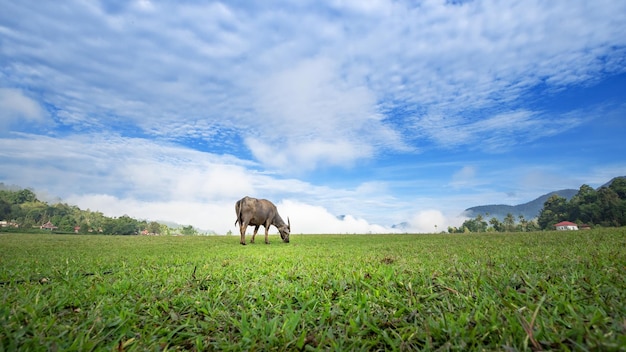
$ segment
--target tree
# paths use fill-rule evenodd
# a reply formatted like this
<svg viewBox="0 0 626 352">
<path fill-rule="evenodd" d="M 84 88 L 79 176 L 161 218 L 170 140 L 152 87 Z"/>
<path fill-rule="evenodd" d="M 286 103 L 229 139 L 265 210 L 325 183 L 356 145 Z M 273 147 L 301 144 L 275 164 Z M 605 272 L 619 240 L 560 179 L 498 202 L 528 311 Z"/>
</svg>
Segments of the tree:
<svg viewBox="0 0 626 352">
<path fill-rule="evenodd" d="M 16 204 L 20 204 L 28 202 L 34 202 L 38 201 L 34 192 L 28 189 L 22 189 L 22 190 L 15 192 L 14 199 L 14 203 Z"/>
<path fill-rule="evenodd" d="M 80 233 L 86 233 L 90 232 L 112 234 L 136 234 L 141 230 L 148 227 L 148 223 L 144 221 L 139 221 L 126 215 L 119 218 L 108 218 L 100 212 L 87 210 L 82 210 L 76 206 L 72 206 L 60 202 L 53 205 L 38 200 L 34 192 L 28 189 L 14 190 L 0 190 L 0 220 L 14 221 L 21 227 L 26 229 L 40 226 L 49 220 L 62 231 L 74 231 L 76 226 L 80 226 Z M 160 224 L 157 231 L 163 233 L 169 230 L 167 226 L 161 227 Z"/>
<path fill-rule="evenodd" d="M 87 231 L 96 232 L 94 233 L 102 232 L 103 228 L 106 218 L 101 212 L 96 212 L 88 210 L 85 211 L 85 216 L 88 228 Z"/>
<path fill-rule="evenodd" d="M 171 231 L 170 227 L 164 224 L 161 224 L 160 230 L 160 234 L 165 235 L 171 235 Z"/>
<path fill-rule="evenodd" d="M 132 218 L 127 215 L 124 215 L 118 218 L 114 219 L 109 218 L 104 222 L 103 230 L 105 234 L 124 235 L 131 235 L 138 234 L 141 228 L 140 222 Z"/>
<path fill-rule="evenodd" d="M 0 199 L 0 220 L 11 220 L 11 204 L 3 199 Z"/>
<path fill-rule="evenodd" d="M 80 224 L 74 220 L 73 215 L 73 211 L 72 207 L 67 204 L 63 203 L 58 203 L 54 205 L 47 208 L 47 212 L 51 218 L 49 220 L 61 231 L 70 232 L 74 230 L 74 227 Z"/>
<path fill-rule="evenodd" d="M 603 226 L 620 226 L 623 220 L 620 213 L 620 209 L 621 201 L 617 193 L 610 188 L 604 187 L 598 191 L 598 203 L 600 214 L 600 224 Z"/>
<path fill-rule="evenodd" d="M 513 232 L 515 229 L 515 220 L 514 216 L 510 213 L 507 213 L 507 214 L 503 221 L 503 226 L 505 231 L 508 232 Z"/>
<path fill-rule="evenodd" d="M 469 219 L 465 221 L 462 225 L 464 232 L 486 232 L 487 226 L 488 226 L 487 222 L 483 219 L 482 215 L 479 214 L 475 219 Z"/>
<path fill-rule="evenodd" d="M 567 200 L 564 198 L 554 194 L 544 203 L 544 207 L 540 212 L 537 222 L 542 229 L 547 229 L 555 224 L 568 218 L 567 205 Z"/>
<path fill-rule="evenodd" d="M 535 231 L 539 231 L 541 229 L 537 222 L 538 221 L 532 220 L 530 221 L 528 221 L 526 227 L 529 232 Z"/>
<path fill-rule="evenodd" d="M 621 200 L 626 200 L 626 178 L 621 177 L 619 178 L 615 178 L 608 187 L 615 192 Z"/>
<path fill-rule="evenodd" d="M 492 217 L 489 221 L 489 223 L 495 231 L 499 232 L 503 232 L 504 230 L 504 228 L 502 224 L 496 217 Z"/>
<path fill-rule="evenodd" d="M 616 193 L 619 199 L 619 202 L 617 202 L 616 207 L 614 214 L 616 216 L 616 220 L 617 226 L 622 226 L 626 225 L 626 178 L 622 177 L 613 180 L 613 181 L 609 187 L 612 190 Z"/>
<path fill-rule="evenodd" d="M 15 205 L 16 208 L 13 211 L 15 218 L 22 228 L 31 228 L 34 226 L 39 226 L 43 224 L 49 220 L 49 216 L 48 207 L 46 203 L 38 202 L 27 202 L 20 205 Z"/>
<path fill-rule="evenodd" d="M 575 221 L 578 223 L 597 224 L 604 226 L 622 226 L 626 225 L 626 178 L 615 178 L 608 187 L 602 187 L 598 191 L 587 185 L 582 185 L 576 195 L 571 198 L 569 202 L 562 198 L 557 196 L 552 196 L 544 203 L 544 207 L 541 211 L 538 220 L 538 226 L 545 229 L 560 221 L 566 220 Z"/>
<path fill-rule="evenodd" d="M 597 194 L 596 190 L 589 186 L 584 183 L 580 188 L 577 194 L 573 196 L 570 200 L 568 204 L 568 211 L 571 219 L 579 222 L 590 223 L 594 223 L 593 218 L 598 216 L 596 214 L 589 213 L 589 209 L 583 209 L 586 205 L 593 204 L 597 201 Z"/>
<path fill-rule="evenodd" d="M 519 221 L 519 222 L 516 228 L 518 229 L 516 230 L 520 232 L 524 232 L 528 231 L 528 225 L 529 223 L 521 213 L 518 217 Z"/>
<path fill-rule="evenodd" d="M 488 224 L 484 219 L 482 215 L 480 214 L 479 213 L 476 217 L 476 220 L 477 232 L 486 232 L 486 231 Z"/>
<path fill-rule="evenodd" d="M 193 228 L 194 227 L 190 225 L 188 226 L 183 226 L 181 230 L 181 234 L 186 235 L 196 235 L 197 233 L 197 231 Z"/>
<path fill-rule="evenodd" d="M 599 224 L 601 220 L 601 214 L 599 205 L 596 200 L 594 203 L 585 203 L 577 204 L 576 203 L 577 207 L 574 206 L 572 207 L 576 214 L 573 218 L 577 221 L 582 223 L 593 224 Z"/>
<path fill-rule="evenodd" d="M 161 233 L 161 225 L 157 222 L 153 221 L 148 224 L 147 229 L 148 233 L 159 234 Z"/>
</svg>

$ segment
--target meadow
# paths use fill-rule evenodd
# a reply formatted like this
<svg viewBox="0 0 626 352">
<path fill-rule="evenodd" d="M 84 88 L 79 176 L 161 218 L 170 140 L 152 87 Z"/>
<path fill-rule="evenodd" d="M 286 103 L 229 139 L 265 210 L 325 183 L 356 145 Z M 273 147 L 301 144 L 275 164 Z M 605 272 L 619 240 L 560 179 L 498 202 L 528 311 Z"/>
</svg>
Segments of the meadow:
<svg viewBox="0 0 626 352">
<path fill-rule="evenodd" d="M 185 236 L 181 237 L 57 235 L 51 234 L 0 234 L 0 351 L 181 350 L 337 350 L 507 350 L 626 350 L 626 228 L 583 231 L 501 234 L 373 235 L 291 235 L 291 244 L 282 243 L 277 235 L 270 236 L 271 244 L 239 245 L 239 236 Z"/>
</svg>

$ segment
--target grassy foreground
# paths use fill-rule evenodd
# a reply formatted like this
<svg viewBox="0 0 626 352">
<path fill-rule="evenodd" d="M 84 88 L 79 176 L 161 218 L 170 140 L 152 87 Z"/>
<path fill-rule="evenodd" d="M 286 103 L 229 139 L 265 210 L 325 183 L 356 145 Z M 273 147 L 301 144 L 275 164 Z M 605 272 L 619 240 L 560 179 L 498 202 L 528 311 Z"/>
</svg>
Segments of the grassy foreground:
<svg viewBox="0 0 626 352">
<path fill-rule="evenodd" d="M 364 350 L 626 350 L 626 228 L 571 232 L 458 235 L 292 235 L 291 244 L 283 244 L 277 236 L 271 236 L 272 245 L 259 243 L 240 246 L 238 237 L 144 237 L 0 234 L 0 350 Z"/>
</svg>

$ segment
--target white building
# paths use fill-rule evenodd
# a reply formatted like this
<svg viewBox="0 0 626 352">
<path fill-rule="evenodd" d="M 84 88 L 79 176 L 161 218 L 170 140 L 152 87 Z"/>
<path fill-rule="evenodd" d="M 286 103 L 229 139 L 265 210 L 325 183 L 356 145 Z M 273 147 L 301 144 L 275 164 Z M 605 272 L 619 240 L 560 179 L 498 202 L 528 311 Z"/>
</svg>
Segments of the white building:
<svg viewBox="0 0 626 352">
<path fill-rule="evenodd" d="M 554 225 L 556 228 L 556 230 L 578 230 L 578 225 L 574 223 L 566 221 L 564 221 Z"/>
</svg>

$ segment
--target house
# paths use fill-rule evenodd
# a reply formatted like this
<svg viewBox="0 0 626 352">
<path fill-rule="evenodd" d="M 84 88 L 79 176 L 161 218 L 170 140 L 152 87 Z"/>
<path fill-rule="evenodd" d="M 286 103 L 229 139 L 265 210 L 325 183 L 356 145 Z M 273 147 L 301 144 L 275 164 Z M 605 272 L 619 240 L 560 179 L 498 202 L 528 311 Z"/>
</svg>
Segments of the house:
<svg viewBox="0 0 626 352">
<path fill-rule="evenodd" d="M 11 227 L 18 228 L 19 226 L 19 224 L 14 222 L 3 220 L 4 221 L 0 221 L 0 227 Z"/>
<path fill-rule="evenodd" d="M 556 228 L 556 230 L 578 230 L 578 228 L 577 224 L 570 222 L 566 221 L 562 221 L 554 225 Z"/>
<path fill-rule="evenodd" d="M 40 226 L 40 229 L 51 230 L 51 231 L 56 229 L 59 227 L 54 226 L 49 220 L 48 222 Z"/>
</svg>

